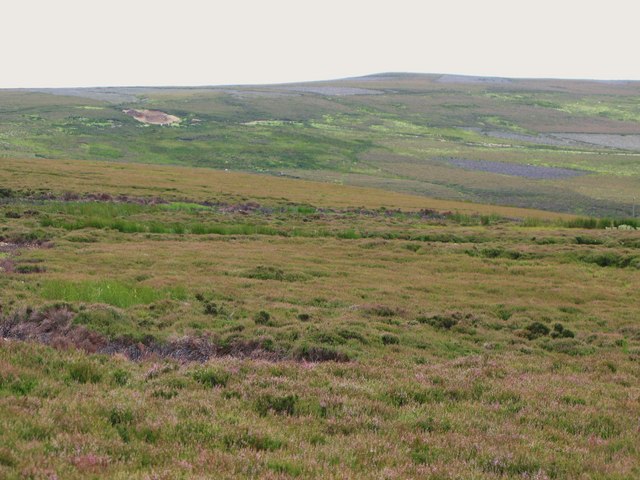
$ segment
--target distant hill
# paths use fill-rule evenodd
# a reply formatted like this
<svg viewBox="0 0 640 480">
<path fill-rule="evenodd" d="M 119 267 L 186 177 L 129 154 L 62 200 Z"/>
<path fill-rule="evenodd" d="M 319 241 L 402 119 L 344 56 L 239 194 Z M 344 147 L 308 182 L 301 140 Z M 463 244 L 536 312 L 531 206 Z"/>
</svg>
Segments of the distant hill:
<svg viewBox="0 0 640 480">
<path fill-rule="evenodd" d="M 548 79 L 517 79 L 441 74 L 422 74 L 389 72 L 354 78 L 290 84 L 183 87 L 121 87 L 0 90 L 0 155 L 6 157 L 42 157 L 172 164 L 256 172 L 373 187 L 452 200 L 463 200 L 601 216 L 629 214 L 640 187 L 640 82 Z M 173 126 L 144 124 L 123 113 L 132 109 L 161 112 L 182 120 Z"/>
</svg>

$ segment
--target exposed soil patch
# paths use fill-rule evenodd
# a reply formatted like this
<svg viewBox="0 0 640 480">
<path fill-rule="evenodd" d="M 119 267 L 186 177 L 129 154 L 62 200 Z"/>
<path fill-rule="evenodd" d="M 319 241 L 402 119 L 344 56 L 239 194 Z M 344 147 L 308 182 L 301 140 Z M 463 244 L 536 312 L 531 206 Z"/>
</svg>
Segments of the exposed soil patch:
<svg viewBox="0 0 640 480">
<path fill-rule="evenodd" d="M 348 361 L 347 357 L 339 352 L 327 351 L 320 348 L 303 350 L 291 353 L 271 348 L 265 348 L 266 344 L 260 338 L 249 340 L 237 340 L 233 342 L 223 342 L 211 336 L 195 337 L 185 337 L 165 342 L 161 342 L 151 337 L 138 341 L 124 337 L 112 339 L 73 323 L 76 314 L 67 305 L 60 305 L 38 310 L 27 309 L 0 319 L 0 338 L 36 342 L 62 349 L 75 348 L 89 353 L 104 354 L 120 354 L 131 360 L 138 361 L 165 358 L 185 362 L 205 362 L 213 358 L 228 356 L 238 358 L 261 359 L 271 361 L 293 360 L 317 362 L 324 361 Z"/>
<path fill-rule="evenodd" d="M 161 111 L 153 110 L 126 109 L 122 112 L 132 117 L 136 120 L 143 123 L 157 125 L 171 125 L 182 121 L 179 117 L 165 113 Z"/>
<path fill-rule="evenodd" d="M 534 179 L 545 179 L 549 180 L 575 177 L 588 174 L 589 172 L 585 171 L 570 169 L 529 165 L 525 165 L 481 160 L 472 160 L 451 158 L 446 161 L 450 164 L 468 170 L 481 171 L 500 174 L 520 177 Z"/>
</svg>

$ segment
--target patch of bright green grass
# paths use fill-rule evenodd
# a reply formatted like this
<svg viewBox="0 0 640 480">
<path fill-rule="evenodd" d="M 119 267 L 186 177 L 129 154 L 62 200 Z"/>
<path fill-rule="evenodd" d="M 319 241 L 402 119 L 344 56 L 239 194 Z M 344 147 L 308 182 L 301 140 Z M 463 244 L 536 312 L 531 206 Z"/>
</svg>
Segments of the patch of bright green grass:
<svg viewBox="0 0 640 480">
<path fill-rule="evenodd" d="M 108 280 L 75 282 L 62 280 L 45 280 L 42 285 L 40 295 L 47 300 L 57 300 L 69 302 L 102 303 L 124 308 L 139 304 L 149 304 L 159 300 L 169 298 L 183 300 L 187 297 L 184 287 L 174 287 L 167 289 L 158 289 L 146 286 L 133 286 L 121 282 Z"/>
</svg>

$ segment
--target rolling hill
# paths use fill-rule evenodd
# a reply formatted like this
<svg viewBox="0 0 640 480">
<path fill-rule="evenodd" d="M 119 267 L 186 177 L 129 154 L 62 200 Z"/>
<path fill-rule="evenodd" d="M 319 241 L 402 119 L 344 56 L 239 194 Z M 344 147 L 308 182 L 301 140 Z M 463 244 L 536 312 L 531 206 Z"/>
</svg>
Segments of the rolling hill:
<svg viewBox="0 0 640 480">
<path fill-rule="evenodd" d="M 15 90 L 0 90 L 0 156 L 8 158 L 82 159 L 181 165 L 261 173 L 383 189 L 448 200 L 459 200 L 596 216 L 630 216 L 640 183 L 640 83 L 566 80 L 537 80 L 389 73 L 357 78 L 300 84 L 208 87 L 149 87 Z M 156 111 L 180 120 L 167 126 L 140 122 L 131 111 Z"/>
</svg>

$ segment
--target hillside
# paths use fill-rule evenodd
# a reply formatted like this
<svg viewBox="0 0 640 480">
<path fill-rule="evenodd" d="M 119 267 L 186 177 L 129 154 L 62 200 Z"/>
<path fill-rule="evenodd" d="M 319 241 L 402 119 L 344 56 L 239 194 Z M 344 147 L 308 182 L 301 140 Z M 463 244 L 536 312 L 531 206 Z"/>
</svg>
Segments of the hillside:
<svg viewBox="0 0 640 480">
<path fill-rule="evenodd" d="M 15 90 L 0 90 L 0 156 L 7 158 L 35 158 L 101 160 L 206 167 L 268 174 L 389 190 L 448 200 L 478 202 L 594 216 L 629 216 L 640 184 L 640 83 L 566 80 L 535 80 L 390 73 L 357 78 L 300 84 L 182 88 L 178 87 L 154 88 L 149 87 Z M 145 115 L 154 115 L 161 120 L 141 121 Z"/>
</svg>

